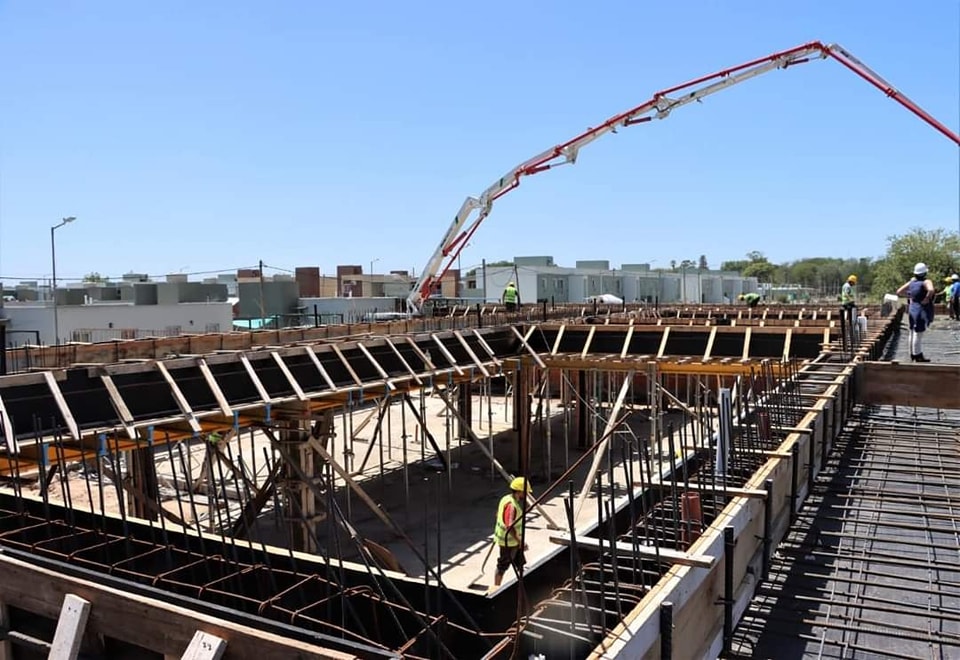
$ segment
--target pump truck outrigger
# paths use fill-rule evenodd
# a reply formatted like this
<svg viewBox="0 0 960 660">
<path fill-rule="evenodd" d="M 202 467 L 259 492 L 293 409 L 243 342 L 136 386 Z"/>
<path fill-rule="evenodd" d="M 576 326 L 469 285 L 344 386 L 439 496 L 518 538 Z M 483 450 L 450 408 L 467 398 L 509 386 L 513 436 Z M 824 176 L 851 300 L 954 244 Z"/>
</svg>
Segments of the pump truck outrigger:
<svg viewBox="0 0 960 660">
<path fill-rule="evenodd" d="M 938 121 L 839 45 L 812 42 L 730 68 L 719 71 L 655 93 L 650 100 L 623 113 L 619 114 L 567 141 L 553 147 L 518 165 L 496 181 L 478 197 L 468 197 L 463 203 L 407 298 L 407 312 L 412 315 L 421 315 L 424 304 L 444 274 L 448 271 L 481 223 L 491 212 L 494 201 L 519 186 L 521 177 L 533 175 L 561 165 L 575 164 L 580 149 L 608 132 L 616 132 L 618 128 L 665 118 L 675 109 L 769 71 L 786 68 L 818 59 L 832 58 L 914 114 L 959 146 L 960 136 Z"/>
</svg>

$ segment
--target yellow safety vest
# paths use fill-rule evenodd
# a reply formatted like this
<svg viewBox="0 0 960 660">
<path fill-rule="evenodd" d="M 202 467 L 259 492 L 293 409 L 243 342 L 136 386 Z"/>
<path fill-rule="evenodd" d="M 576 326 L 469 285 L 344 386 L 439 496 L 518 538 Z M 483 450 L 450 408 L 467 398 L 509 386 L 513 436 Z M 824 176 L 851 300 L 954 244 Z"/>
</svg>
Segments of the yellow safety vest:
<svg viewBox="0 0 960 660">
<path fill-rule="evenodd" d="M 515 287 L 509 286 L 505 288 L 504 295 L 504 299 L 505 303 L 516 303 L 518 296 L 518 291 Z"/>
<path fill-rule="evenodd" d="M 511 493 L 502 497 L 499 504 L 494 534 L 495 542 L 499 545 L 503 546 L 514 547 L 519 545 L 517 538 L 522 538 L 522 521 L 523 509 Z M 513 505 L 516 510 L 516 518 L 511 529 L 516 531 L 516 537 L 512 533 L 508 534 L 508 527 L 504 519 L 505 508 L 508 503 Z"/>
</svg>

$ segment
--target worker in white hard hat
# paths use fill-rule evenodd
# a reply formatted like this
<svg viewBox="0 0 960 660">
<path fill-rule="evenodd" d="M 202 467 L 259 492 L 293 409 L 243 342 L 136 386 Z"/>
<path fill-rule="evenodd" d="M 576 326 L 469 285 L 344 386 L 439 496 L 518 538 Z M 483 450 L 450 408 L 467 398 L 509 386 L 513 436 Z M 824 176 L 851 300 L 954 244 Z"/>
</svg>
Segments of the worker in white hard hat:
<svg viewBox="0 0 960 660">
<path fill-rule="evenodd" d="M 502 297 L 502 301 L 506 308 L 507 312 L 515 312 L 520 301 L 520 297 L 519 292 L 514 282 L 510 281 L 505 288 Z"/>
<path fill-rule="evenodd" d="M 920 262 L 915 265 L 912 278 L 896 291 L 897 296 L 906 296 L 909 302 L 908 313 L 910 332 L 910 344 L 911 360 L 918 362 L 931 362 L 923 356 L 922 345 L 922 335 L 934 319 L 933 299 L 936 293 L 934 285 L 928 278 L 928 269 L 926 263 Z"/>
<path fill-rule="evenodd" d="M 533 492 L 525 477 L 515 477 L 510 484 L 511 492 L 501 498 L 498 508 L 494 536 L 494 540 L 500 551 L 493 582 L 494 587 L 499 586 L 507 569 L 513 565 L 518 572 L 525 563 L 524 552 L 527 548 L 523 538 L 523 514 L 527 495 Z"/>
<path fill-rule="evenodd" d="M 949 294 L 946 301 L 951 313 L 951 319 L 960 320 L 960 275 L 955 273 L 951 275 L 951 285 L 948 291 Z"/>
</svg>

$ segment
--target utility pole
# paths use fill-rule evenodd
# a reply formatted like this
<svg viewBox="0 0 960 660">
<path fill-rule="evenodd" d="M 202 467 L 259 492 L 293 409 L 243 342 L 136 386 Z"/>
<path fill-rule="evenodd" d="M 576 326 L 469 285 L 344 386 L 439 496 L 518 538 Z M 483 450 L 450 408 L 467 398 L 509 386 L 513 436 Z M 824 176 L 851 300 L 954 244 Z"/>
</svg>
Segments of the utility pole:
<svg viewBox="0 0 960 660">
<path fill-rule="evenodd" d="M 261 324 L 265 323 L 264 289 L 263 259 L 259 260 L 258 275 L 259 273 L 259 300 Z"/>
<path fill-rule="evenodd" d="M 484 304 L 486 304 L 488 295 L 487 288 L 487 281 L 486 264 L 485 259 L 482 259 L 482 284 L 484 296 Z"/>
</svg>

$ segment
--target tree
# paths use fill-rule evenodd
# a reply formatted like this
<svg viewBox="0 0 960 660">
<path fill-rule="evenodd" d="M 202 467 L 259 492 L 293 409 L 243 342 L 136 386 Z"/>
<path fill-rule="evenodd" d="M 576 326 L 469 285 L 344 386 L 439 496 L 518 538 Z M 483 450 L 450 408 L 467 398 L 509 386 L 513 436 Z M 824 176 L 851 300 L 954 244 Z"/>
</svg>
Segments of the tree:
<svg viewBox="0 0 960 660">
<path fill-rule="evenodd" d="M 911 277 L 916 263 L 922 262 L 927 265 L 930 279 L 939 288 L 944 277 L 957 271 L 960 260 L 960 235 L 941 228 L 927 230 L 920 228 L 913 228 L 907 234 L 888 237 L 888 247 L 886 255 L 877 262 L 874 277 L 873 288 L 876 293 L 891 293 Z"/>
<path fill-rule="evenodd" d="M 670 263 L 670 269 L 675 271 L 677 267 L 677 263 L 676 260 L 671 260 Z"/>
<path fill-rule="evenodd" d="M 89 273 L 84 276 L 82 282 L 85 283 L 92 283 L 97 284 L 105 282 L 107 280 L 98 272 L 93 271 Z"/>
<path fill-rule="evenodd" d="M 744 268 L 742 272 L 742 276 L 747 277 L 755 277 L 760 281 L 771 282 L 774 274 L 777 270 L 777 266 L 768 261 L 764 259 L 753 261 Z"/>
<path fill-rule="evenodd" d="M 698 263 L 698 268 L 701 270 L 708 270 L 708 263 L 706 255 L 700 255 Z"/>
</svg>

